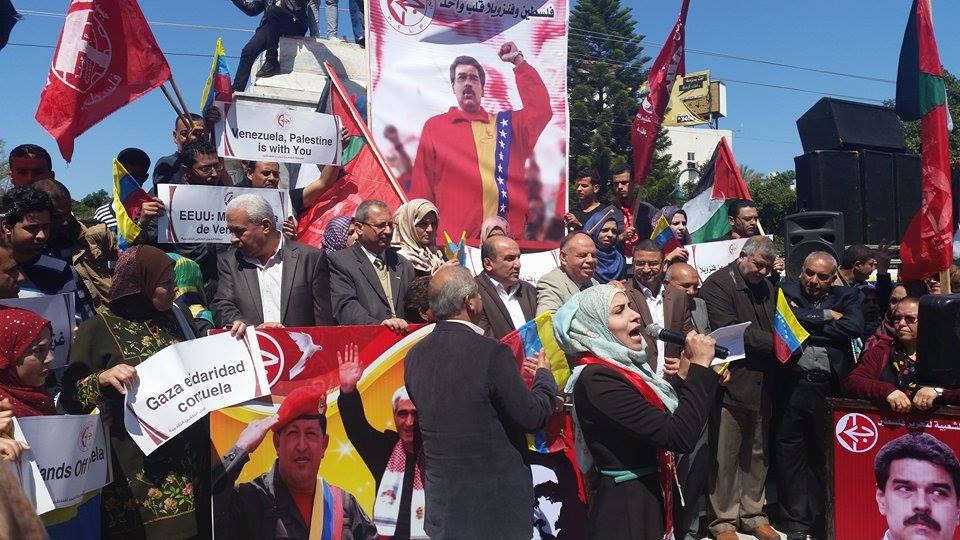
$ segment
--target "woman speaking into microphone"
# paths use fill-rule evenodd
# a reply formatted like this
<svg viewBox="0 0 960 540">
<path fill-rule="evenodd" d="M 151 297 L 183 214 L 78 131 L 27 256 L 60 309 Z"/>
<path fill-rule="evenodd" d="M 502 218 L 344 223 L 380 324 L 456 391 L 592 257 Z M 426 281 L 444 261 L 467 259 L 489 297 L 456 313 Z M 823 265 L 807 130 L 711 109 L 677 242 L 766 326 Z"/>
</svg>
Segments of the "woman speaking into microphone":
<svg viewBox="0 0 960 540">
<path fill-rule="evenodd" d="M 594 539 L 656 540 L 671 537 L 676 477 L 674 454 L 692 452 L 704 427 L 721 378 L 709 365 L 713 362 L 715 341 L 711 338 L 691 332 L 687 337 L 681 360 L 680 376 L 661 377 L 647 364 L 640 316 L 629 308 L 626 295 L 614 286 L 603 285 L 589 288 L 573 296 L 554 316 L 554 334 L 562 349 L 577 361 L 566 390 L 573 395 L 577 458 L 582 471 L 597 470 L 599 479 L 589 521 L 589 538 Z"/>
</svg>

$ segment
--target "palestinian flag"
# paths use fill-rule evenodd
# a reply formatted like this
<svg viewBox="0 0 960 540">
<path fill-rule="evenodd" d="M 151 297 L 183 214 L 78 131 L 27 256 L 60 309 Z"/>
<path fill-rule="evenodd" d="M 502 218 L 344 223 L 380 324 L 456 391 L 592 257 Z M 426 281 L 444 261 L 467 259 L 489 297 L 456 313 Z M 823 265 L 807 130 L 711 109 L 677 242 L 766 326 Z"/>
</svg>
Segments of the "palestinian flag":
<svg viewBox="0 0 960 540">
<path fill-rule="evenodd" d="M 914 0 L 904 37 L 899 61 L 895 111 L 905 121 L 921 120 L 922 166 L 922 187 L 921 206 L 902 237 L 900 253 L 902 262 L 899 273 L 901 280 L 918 280 L 948 268 L 953 260 L 953 225 L 948 127 L 951 123 L 947 106 L 947 97 L 943 71 L 934 34 L 929 0 Z"/>
<path fill-rule="evenodd" d="M 687 213 L 688 224 L 692 243 L 708 242 L 718 239 L 732 230 L 728 222 L 727 199 L 751 199 L 749 190 L 741 175 L 731 150 L 725 138 L 721 138 L 709 163 L 705 172 L 701 177 L 690 199 L 682 208 Z"/>
</svg>

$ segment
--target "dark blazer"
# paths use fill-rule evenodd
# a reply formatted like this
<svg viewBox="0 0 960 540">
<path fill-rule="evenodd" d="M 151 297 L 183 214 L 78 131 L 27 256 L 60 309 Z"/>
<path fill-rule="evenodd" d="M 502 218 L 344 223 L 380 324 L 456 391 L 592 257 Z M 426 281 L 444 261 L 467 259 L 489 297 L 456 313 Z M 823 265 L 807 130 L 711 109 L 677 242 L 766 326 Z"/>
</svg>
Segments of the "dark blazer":
<svg viewBox="0 0 960 540">
<path fill-rule="evenodd" d="M 662 284 L 664 299 L 663 303 L 664 315 L 664 328 L 686 335 L 690 331 L 695 329 L 690 313 L 689 298 L 681 291 L 670 287 L 666 284 Z M 640 314 L 643 328 L 654 322 L 645 298 L 645 297 L 633 278 L 627 281 L 625 293 L 626 292 L 630 308 Z M 646 355 L 649 363 L 655 368 L 660 359 L 656 340 L 644 333 Z M 683 347 L 665 342 L 664 354 L 670 358 L 679 358 Z"/>
<path fill-rule="evenodd" d="M 485 330 L 485 335 L 498 340 L 516 329 L 507 309 L 486 272 L 482 272 L 476 278 L 483 305 L 483 313 L 477 324 Z M 536 287 L 522 280 L 517 295 L 525 320 L 529 321 L 535 317 L 537 298 Z"/>
<path fill-rule="evenodd" d="M 797 305 L 792 310 L 801 324 L 811 335 L 793 356 L 793 362 L 799 357 L 803 348 L 811 345 L 825 347 L 832 371 L 837 377 L 841 384 L 853 368 L 854 362 L 851 340 L 862 335 L 865 323 L 860 302 L 860 293 L 855 288 L 834 286 L 816 303 L 810 301 L 803 294 L 799 283 L 790 283 L 780 287 L 787 299 Z M 824 310 L 832 310 L 842 314 L 842 318 L 836 320 L 826 315 Z"/>
<path fill-rule="evenodd" d="M 710 325 L 715 330 L 719 328 L 748 321 L 753 322 L 744 333 L 745 358 L 729 364 L 731 373 L 731 382 L 725 389 L 723 400 L 725 404 L 757 412 L 761 411 L 761 401 L 769 398 L 767 377 L 771 376 L 780 366 L 774 355 L 773 342 L 773 320 L 776 309 L 776 287 L 766 278 L 758 284 L 748 286 L 739 271 L 737 260 L 708 276 L 700 291 L 700 297 L 706 302 Z"/>
<path fill-rule="evenodd" d="M 438 322 L 435 330 L 411 348 L 404 361 L 406 387 L 417 409 L 426 465 L 426 533 L 433 539 L 527 539 L 531 536 L 534 499 L 531 471 L 525 460 L 526 448 L 524 433 L 543 428 L 552 414 L 557 387 L 552 374 L 544 368 L 537 371 L 532 389 L 528 389 L 519 372 L 517 361 L 506 346 L 483 336 L 460 322 Z"/>
<path fill-rule="evenodd" d="M 279 322 L 288 327 L 304 327 L 333 325 L 333 320 L 329 295 L 330 283 L 327 260 L 323 251 L 291 240 L 285 240 L 283 247 L 283 264 L 281 282 L 281 321 L 264 321 L 259 283 L 256 267 L 243 259 L 239 251 L 233 246 L 218 257 L 219 284 L 211 306 L 218 326 L 227 326 L 240 319 L 249 325 L 258 325 L 264 322 Z"/>
<path fill-rule="evenodd" d="M 331 254 L 329 258 L 330 268 L 330 286 L 333 315 L 339 325 L 378 325 L 386 319 L 403 316 L 406 291 L 415 277 L 415 270 L 409 262 L 389 247 L 384 253 L 384 257 L 391 281 L 392 297 L 396 314 L 391 314 L 385 293 L 372 264 L 358 241 L 351 247 Z"/>
</svg>

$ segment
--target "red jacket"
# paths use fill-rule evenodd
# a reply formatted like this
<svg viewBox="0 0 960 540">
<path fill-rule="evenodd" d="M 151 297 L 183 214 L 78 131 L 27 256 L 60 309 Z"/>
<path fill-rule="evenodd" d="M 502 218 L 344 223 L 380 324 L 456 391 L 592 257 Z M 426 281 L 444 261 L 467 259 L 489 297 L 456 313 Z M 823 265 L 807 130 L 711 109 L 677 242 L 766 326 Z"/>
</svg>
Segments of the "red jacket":
<svg viewBox="0 0 960 540">
<path fill-rule="evenodd" d="M 888 369 L 890 361 L 892 341 L 880 339 L 876 341 L 864 351 L 857 365 L 844 381 L 844 388 L 849 397 L 885 401 L 888 395 L 897 389 L 896 385 L 882 379 L 884 371 Z M 960 404 L 960 389 L 945 389 L 943 395 L 937 399 L 937 404 Z"/>
<path fill-rule="evenodd" d="M 476 113 L 467 113 L 453 106 L 448 112 L 429 118 L 423 127 L 413 168 L 410 198 L 423 198 L 435 202 L 440 212 L 438 229 L 449 233 L 452 238 L 457 238 L 465 229 L 468 238 L 478 238 L 481 224 L 484 219 L 498 214 L 499 206 L 505 199 L 508 203 L 504 213 L 514 236 L 521 238 L 524 232 L 528 205 L 525 182 L 525 163 L 532 153 L 540 135 L 553 116 L 548 90 L 536 70 L 525 62 L 513 69 L 523 108 L 511 112 L 511 128 L 508 134 L 496 122 L 497 116 L 482 109 Z M 506 136 L 510 141 L 505 186 L 497 182 L 494 150 Z M 478 158 L 478 148 L 484 148 L 482 159 Z"/>
</svg>

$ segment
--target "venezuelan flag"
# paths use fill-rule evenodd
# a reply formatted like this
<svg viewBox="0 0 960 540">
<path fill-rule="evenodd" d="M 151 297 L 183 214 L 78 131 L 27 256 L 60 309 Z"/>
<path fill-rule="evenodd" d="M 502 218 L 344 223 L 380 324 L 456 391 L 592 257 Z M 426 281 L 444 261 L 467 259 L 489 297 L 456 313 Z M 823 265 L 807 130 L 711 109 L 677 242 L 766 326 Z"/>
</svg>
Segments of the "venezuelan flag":
<svg viewBox="0 0 960 540">
<path fill-rule="evenodd" d="M 532 356 L 542 349 L 550 362 L 551 368 L 559 388 L 563 389 L 571 372 L 565 355 L 553 337 L 552 312 L 546 312 L 529 321 L 519 328 L 503 337 L 500 341 L 509 347 L 520 365 L 526 357 Z M 540 453 L 548 453 L 562 450 L 565 444 L 562 431 L 566 423 L 562 415 L 554 415 L 545 429 L 533 434 L 528 434 L 527 438 L 530 450 Z M 532 381 L 527 382 L 532 385 Z"/>
<path fill-rule="evenodd" d="M 459 242 L 455 243 L 452 241 L 448 233 L 444 231 L 445 242 L 444 251 L 447 260 L 457 260 L 462 267 L 466 264 L 466 260 L 465 239 L 466 231 L 462 232 Z"/>
<path fill-rule="evenodd" d="M 114 178 L 112 207 L 116 216 L 118 237 L 118 245 L 121 252 L 131 246 L 140 234 L 141 229 L 137 222 L 142 203 L 151 200 L 149 196 L 142 188 L 139 182 L 130 175 L 119 161 L 114 158 L 113 165 Z"/>
<path fill-rule="evenodd" d="M 213 104 L 214 100 L 223 101 L 233 101 L 232 88 L 229 69 L 225 59 L 226 53 L 222 43 L 222 38 L 218 37 L 215 48 L 215 52 L 211 69 L 201 96 L 201 114 L 205 114 L 209 107 Z"/>
<path fill-rule="evenodd" d="M 778 289 L 777 309 L 774 319 L 774 333 L 773 337 L 775 354 L 780 363 L 786 363 L 794 353 L 809 336 L 808 332 L 804 329 L 796 317 L 782 290 Z"/>
<path fill-rule="evenodd" d="M 670 252 L 677 248 L 682 246 L 679 239 L 676 236 L 665 216 L 661 215 L 649 238 L 655 240 L 657 244 L 665 254 Z"/>
<path fill-rule="evenodd" d="M 341 540 L 343 535 L 343 502 L 342 491 L 330 485 L 318 475 L 312 510 L 309 534 L 309 540 Z"/>
</svg>

